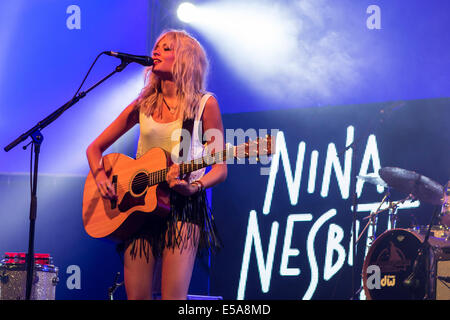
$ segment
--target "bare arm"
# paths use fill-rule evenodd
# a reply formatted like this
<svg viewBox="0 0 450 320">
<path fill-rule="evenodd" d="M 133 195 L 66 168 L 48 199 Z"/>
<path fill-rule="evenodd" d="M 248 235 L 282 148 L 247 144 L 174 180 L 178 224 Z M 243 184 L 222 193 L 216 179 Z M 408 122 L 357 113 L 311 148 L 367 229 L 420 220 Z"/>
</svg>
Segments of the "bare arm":
<svg viewBox="0 0 450 320">
<path fill-rule="evenodd" d="M 212 130 L 213 134 L 209 140 L 207 141 L 208 145 L 217 147 L 209 150 L 212 153 L 218 152 L 223 150 L 225 146 L 225 139 L 222 119 L 218 103 L 214 97 L 210 97 L 206 103 L 203 118 L 203 132 L 208 132 L 208 130 Z M 213 164 L 210 171 L 200 179 L 199 179 L 206 189 L 225 181 L 227 174 L 227 165 L 225 161 L 224 163 L 219 163 Z"/>
<path fill-rule="evenodd" d="M 207 141 L 208 145 L 216 147 L 215 149 L 209 149 L 208 152 L 212 153 L 220 151 L 224 149 L 224 133 L 222 120 L 218 102 L 214 97 L 210 97 L 206 103 L 203 115 L 203 132 L 207 133 L 208 131 L 213 133 Z M 183 195 L 190 195 L 195 193 L 199 190 L 197 185 L 189 184 L 182 180 L 178 180 L 179 174 L 179 165 L 174 165 L 169 169 L 168 176 L 169 186 Z M 227 176 L 227 165 L 225 161 L 224 163 L 219 163 L 213 164 L 210 171 L 199 180 L 204 187 L 205 188 L 210 188 L 224 181 Z"/>
<path fill-rule="evenodd" d="M 116 196 L 111 184 L 105 173 L 102 162 L 102 156 L 103 152 L 125 133 L 140 121 L 138 111 L 135 107 L 135 101 L 125 108 L 122 112 L 87 148 L 86 153 L 91 171 L 97 183 L 97 185 L 102 196 L 108 198 L 115 198 Z"/>
</svg>

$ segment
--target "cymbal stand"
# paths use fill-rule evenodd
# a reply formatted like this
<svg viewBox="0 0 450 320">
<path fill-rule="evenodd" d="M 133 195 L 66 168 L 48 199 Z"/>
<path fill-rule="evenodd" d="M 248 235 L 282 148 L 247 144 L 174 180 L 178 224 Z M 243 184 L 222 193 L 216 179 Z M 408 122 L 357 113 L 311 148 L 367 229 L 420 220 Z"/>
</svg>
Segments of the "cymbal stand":
<svg viewBox="0 0 450 320">
<path fill-rule="evenodd" d="M 413 200 L 415 198 L 411 195 L 410 195 L 404 199 L 398 201 L 390 202 L 389 201 L 389 206 L 383 209 L 381 209 L 382 206 L 385 201 L 386 197 L 389 196 L 389 193 L 384 196 L 384 197 L 377 210 L 366 217 L 362 219 L 365 220 L 369 219 L 364 229 L 359 236 L 357 242 L 359 241 L 361 237 L 364 233 L 366 229 L 369 225 L 371 221 L 381 213 L 387 210 L 389 211 L 389 219 L 391 226 L 395 227 L 397 219 L 397 213 L 399 205 L 403 204 L 404 202 L 409 200 Z"/>
<path fill-rule="evenodd" d="M 369 220 L 356 241 L 356 244 L 359 243 L 359 242 L 361 238 L 364 234 L 367 229 L 371 223 L 373 226 L 376 222 L 376 219 L 379 213 L 380 213 L 386 210 L 386 209 L 381 210 L 382 205 L 384 204 L 389 197 L 390 196 L 390 192 L 388 191 L 383 197 L 377 209 L 375 212 L 371 212 L 370 215 L 362 219 L 365 220 Z"/>
<path fill-rule="evenodd" d="M 357 244 L 369 225 L 373 222 L 375 218 L 377 218 L 379 214 L 383 212 L 388 210 L 389 212 L 389 218 L 391 222 L 391 224 L 396 221 L 396 215 L 399 205 L 404 203 L 406 201 L 414 199 L 413 195 L 409 195 L 405 198 L 401 200 L 394 202 L 389 202 L 389 204 L 387 208 L 381 209 L 382 206 L 386 201 L 390 195 L 390 194 L 388 191 L 383 198 L 382 201 L 376 211 L 371 213 L 370 215 L 363 218 L 363 220 L 369 220 L 365 227 L 359 236 L 356 242 Z"/>
<path fill-rule="evenodd" d="M 355 163 L 356 157 L 356 153 L 359 152 L 360 147 L 360 143 L 363 138 L 367 138 L 369 136 L 369 132 L 374 130 L 377 126 L 377 124 L 384 122 L 385 118 L 396 108 L 405 104 L 403 101 L 397 101 L 397 102 L 380 110 L 378 116 L 372 117 L 371 123 L 367 126 L 365 132 L 358 138 L 360 139 L 355 140 L 348 145 L 340 152 L 336 155 L 339 157 L 343 156 L 348 150 L 353 149 L 351 155 L 352 159 L 352 163 Z M 358 198 L 356 187 L 357 185 L 357 181 L 356 166 L 352 166 L 350 176 L 354 178 L 355 184 L 354 182 L 353 186 L 351 182 L 350 187 L 352 190 L 352 201 L 353 205 L 352 216 L 352 238 L 351 236 L 352 256 L 353 254 L 352 261 L 351 281 L 352 293 L 351 298 L 352 300 L 356 298 L 355 285 L 356 252 L 356 230 Z"/>
<path fill-rule="evenodd" d="M 396 206 L 390 206 L 389 209 L 389 217 L 387 230 L 395 229 L 396 227 L 397 217 L 398 205 L 394 205 Z"/>
</svg>

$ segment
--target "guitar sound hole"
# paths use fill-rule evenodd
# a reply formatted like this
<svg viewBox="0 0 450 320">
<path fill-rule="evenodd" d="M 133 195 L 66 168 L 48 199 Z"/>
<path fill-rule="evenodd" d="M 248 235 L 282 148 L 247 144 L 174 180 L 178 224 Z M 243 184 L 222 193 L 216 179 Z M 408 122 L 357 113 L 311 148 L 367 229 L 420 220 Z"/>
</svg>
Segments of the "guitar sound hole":
<svg viewBox="0 0 450 320">
<path fill-rule="evenodd" d="M 146 190 L 147 187 L 149 182 L 149 178 L 147 174 L 143 172 L 139 172 L 134 178 L 132 182 L 132 186 L 131 187 L 132 193 L 138 195 L 142 193 Z"/>
</svg>

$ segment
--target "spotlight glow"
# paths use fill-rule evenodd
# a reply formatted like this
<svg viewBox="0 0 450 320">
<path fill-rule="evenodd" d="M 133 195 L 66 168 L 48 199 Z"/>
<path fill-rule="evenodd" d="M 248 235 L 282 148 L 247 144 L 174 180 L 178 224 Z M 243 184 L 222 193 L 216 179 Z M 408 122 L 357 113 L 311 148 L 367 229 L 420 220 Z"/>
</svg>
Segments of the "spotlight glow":
<svg viewBox="0 0 450 320">
<path fill-rule="evenodd" d="M 328 99 L 337 91 L 341 92 L 358 81 L 358 62 L 352 57 L 352 53 L 360 48 L 346 36 L 339 24 L 329 22 L 341 21 L 339 13 L 329 8 L 330 4 L 324 0 L 300 0 L 285 2 L 266 0 L 250 0 L 246 1 L 228 0 L 219 0 L 197 6 L 195 10 L 195 18 L 189 23 L 215 45 L 231 68 L 251 86 L 263 95 L 286 101 L 309 101 L 317 98 Z M 323 27 L 326 23 L 332 25 L 328 28 Z"/>
<path fill-rule="evenodd" d="M 177 10 L 177 15 L 180 20 L 184 22 L 189 23 L 195 20 L 197 15 L 197 9 L 193 4 L 186 2 L 182 2 L 179 6 Z"/>
</svg>

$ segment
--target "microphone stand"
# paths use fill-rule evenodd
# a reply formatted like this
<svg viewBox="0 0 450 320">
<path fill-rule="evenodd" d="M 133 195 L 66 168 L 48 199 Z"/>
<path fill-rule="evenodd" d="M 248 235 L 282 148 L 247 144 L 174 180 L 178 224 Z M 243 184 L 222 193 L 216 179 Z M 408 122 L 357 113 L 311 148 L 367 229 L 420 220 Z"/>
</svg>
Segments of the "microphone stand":
<svg viewBox="0 0 450 320">
<path fill-rule="evenodd" d="M 60 116 L 68 109 L 75 104 L 88 93 L 96 87 L 116 73 L 121 71 L 131 62 L 121 59 L 121 64 L 115 68 L 115 70 L 92 86 L 87 91 L 79 93 L 51 114 L 39 122 L 33 127 L 21 135 L 7 146 L 3 149 L 7 152 L 29 137 L 32 139 L 33 148 L 34 152 L 34 169 L 32 179 L 31 199 L 29 221 L 30 219 L 29 230 L 29 235 L 28 250 L 26 262 L 27 264 L 26 268 L 27 272 L 26 283 L 26 292 L 25 297 L 27 301 L 31 299 L 32 284 L 34 269 L 34 250 L 35 228 L 37 213 L 37 190 L 38 168 L 40 149 L 43 140 L 43 136 L 40 131 L 57 119 Z"/>
<path fill-rule="evenodd" d="M 356 243 L 357 245 L 356 236 L 356 227 L 357 213 L 358 199 L 357 192 L 356 188 L 358 179 L 357 177 L 355 165 L 357 149 L 362 138 L 367 136 L 370 130 L 375 126 L 373 122 L 371 126 L 368 126 L 364 134 L 358 140 L 354 141 L 344 148 L 344 150 L 337 154 L 338 158 L 345 154 L 349 149 L 352 149 L 352 162 L 350 177 L 350 185 L 349 187 L 352 191 L 351 195 L 352 197 L 352 239 L 351 243 L 352 249 L 352 258 L 351 281 L 351 288 L 352 292 L 351 295 L 350 300 L 355 300 L 356 295 L 361 291 L 360 287 L 355 293 L 355 276 L 356 254 Z M 352 180 L 354 180 L 354 184 L 352 184 Z M 375 117 L 373 121 L 377 120 Z"/>
<path fill-rule="evenodd" d="M 361 285 L 357 291 L 355 291 L 355 277 L 356 259 L 357 255 L 356 252 L 357 248 L 356 235 L 356 226 L 358 206 L 357 184 L 358 180 L 356 172 L 355 163 L 357 150 L 359 146 L 360 141 L 364 138 L 368 136 L 370 130 L 373 130 L 378 122 L 383 122 L 385 115 L 397 107 L 401 106 L 405 103 L 401 101 L 400 102 L 396 102 L 392 105 L 387 107 L 380 110 L 379 113 L 380 118 L 376 117 L 373 118 L 369 126 L 367 126 L 365 131 L 363 135 L 358 139 L 354 141 L 344 148 L 344 150 L 337 154 L 338 158 L 345 154 L 348 150 L 353 148 L 352 157 L 352 164 L 350 176 L 350 187 L 352 194 L 352 245 L 352 262 L 351 279 L 352 291 L 351 295 L 350 300 L 355 300 L 357 295 L 361 290 Z M 353 185 L 351 184 L 353 179 Z"/>
</svg>

